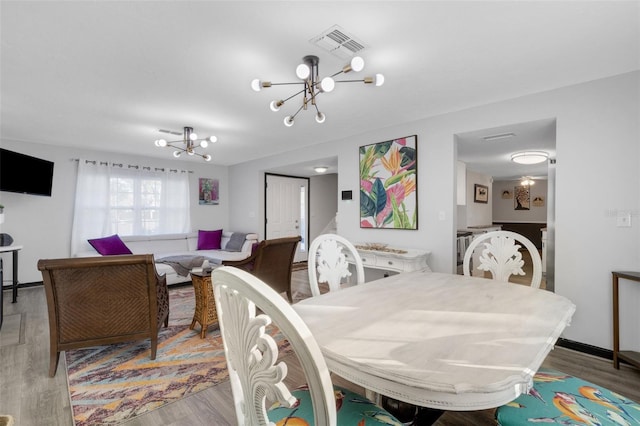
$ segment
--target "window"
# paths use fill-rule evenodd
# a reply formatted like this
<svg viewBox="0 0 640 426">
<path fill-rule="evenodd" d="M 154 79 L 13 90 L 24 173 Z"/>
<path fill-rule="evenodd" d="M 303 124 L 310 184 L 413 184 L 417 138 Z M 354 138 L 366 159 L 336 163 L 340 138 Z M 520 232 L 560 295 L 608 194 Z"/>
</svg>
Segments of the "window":
<svg viewBox="0 0 640 426">
<path fill-rule="evenodd" d="M 189 181 L 187 172 L 157 169 L 152 171 L 147 167 L 131 166 L 93 162 L 79 159 L 72 239 L 72 255 L 89 249 L 87 239 L 117 234 L 122 236 L 131 235 L 145 235 L 190 232 Z"/>
<path fill-rule="evenodd" d="M 111 177 L 110 182 L 110 216 L 111 228 L 120 235 L 147 234 L 157 234 L 160 228 L 162 186 L 162 180 L 158 178 L 139 178 L 141 179 L 118 177 Z"/>
</svg>

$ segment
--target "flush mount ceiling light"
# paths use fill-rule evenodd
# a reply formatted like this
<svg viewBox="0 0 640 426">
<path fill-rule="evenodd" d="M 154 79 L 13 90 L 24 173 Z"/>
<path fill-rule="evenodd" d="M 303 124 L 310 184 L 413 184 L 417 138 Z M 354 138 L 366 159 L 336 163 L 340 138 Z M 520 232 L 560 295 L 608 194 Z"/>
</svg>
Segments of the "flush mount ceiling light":
<svg viewBox="0 0 640 426">
<path fill-rule="evenodd" d="M 328 169 L 328 167 L 326 166 L 317 166 L 313 168 L 316 173 L 325 173 Z"/>
<path fill-rule="evenodd" d="M 541 151 L 524 151 L 522 152 L 518 152 L 511 155 L 511 161 L 521 164 L 537 164 L 546 161 L 550 155 L 548 153 Z"/>
<path fill-rule="evenodd" d="M 375 84 L 375 86 L 381 86 L 384 82 L 384 76 L 381 74 L 377 74 L 373 77 L 364 77 L 363 79 L 341 80 L 335 80 L 334 77 L 351 72 L 360 72 L 364 67 L 364 60 L 358 56 L 354 56 L 348 64 L 344 66 L 341 70 L 329 76 L 320 79 L 318 66 L 319 60 L 318 56 L 308 55 L 303 58 L 303 63 L 296 68 L 296 74 L 301 82 L 277 83 L 255 79 L 251 82 L 251 86 L 254 91 L 259 91 L 263 88 L 267 88 L 278 85 L 303 85 L 303 88 L 299 91 L 286 98 L 272 101 L 270 107 L 272 111 L 277 112 L 285 103 L 301 94 L 303 95 L 302 104 L 295 113 L 284 118 L 284 124 L 288 127 L 293 126 L 295 118 L 300 111 L 308 109 L 310 105 L 315 109 L 316 113 L 315 119 L 319 123 L 323 123 L 326 118 L 325 114 L 318 109 L 316 99 L 319 94 L 333 91 L 336 83 L 342 83 L 361 82 L 367 84 Z"/>
<path fill-rule="evenodd" d="M 217 141 L 217 137 L 213 136 L 205 139 L 198 139 L 197 133 L 194 133 L 192 127 L 184 127 L 183 138 L 182 140 L 171 141 L 167 141 L 164 139 L 159 139 L 154 142 L 157 147 L 166 147 L 174 149 L 173 155 L 177 158 L 181 156 L 181 154 L 185 152 L 189 155 L 197 155 L 201 157 L 206 161 L 211 161 L 211 155 L 207 154 L 202 154 L 196 151 L 197 148 L 202 148 L 204 149 L 208 147 L 209 143 L 214 143 Z M 162 132 L 178 135 L 180 133 L 166 130 L 159 130 Z"/>
</svg>

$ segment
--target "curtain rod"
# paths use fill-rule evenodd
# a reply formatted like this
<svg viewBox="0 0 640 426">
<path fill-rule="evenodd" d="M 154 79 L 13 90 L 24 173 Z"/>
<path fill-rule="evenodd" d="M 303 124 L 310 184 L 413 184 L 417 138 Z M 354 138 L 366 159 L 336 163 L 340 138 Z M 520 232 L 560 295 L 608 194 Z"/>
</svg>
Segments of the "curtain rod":
<svg viewBox="0 0 640 426">
<path fill-rule="evenodd" d="M 85 160 L 85 163 L 90 163 L 96 165 L 110 165 L 113 167 L 118 167 L 122 168 L 125 167 L 124 163 L 119 163 L 103 161 L 91 160 Z M 132 168 L 151 171 L 153 167 L 149 166 L 144 166 L 127 164 L 126 167 L 130 169 Z M 195 173 L 191 170 L 186 170 L 170 169 L 169 167 L 168 171 L 170 172 Z M 165 167 L 154 167 L 152 171 L 165 171 Z M 71 161 L 80 161 L 80 158 L 72 158 Z"/>
</svg>

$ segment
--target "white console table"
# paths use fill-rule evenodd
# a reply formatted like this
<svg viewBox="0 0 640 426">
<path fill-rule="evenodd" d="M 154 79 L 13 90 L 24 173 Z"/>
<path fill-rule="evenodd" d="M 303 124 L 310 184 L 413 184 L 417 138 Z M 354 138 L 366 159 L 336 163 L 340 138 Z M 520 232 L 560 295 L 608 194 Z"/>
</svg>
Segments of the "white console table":
<svg viewBox="0 0 640 426">
<path fill-rule="evenodd" d="M 365 268 L 369 268 L 385 270 L 397 272 L 410 272 L 420 270 L 430 270 L 427 261 L 430 252 L 422 250 L 397 248 L 394 247 L 390 249 L 402 250 L 405 253 L 400 253 L 377 250 L 367 250 L 356 247 Z M 347 253 L 347 262 L 354 263 L 354 259 Z M 357 246 L 360 244 L 354 244 Z"/>
</svg>

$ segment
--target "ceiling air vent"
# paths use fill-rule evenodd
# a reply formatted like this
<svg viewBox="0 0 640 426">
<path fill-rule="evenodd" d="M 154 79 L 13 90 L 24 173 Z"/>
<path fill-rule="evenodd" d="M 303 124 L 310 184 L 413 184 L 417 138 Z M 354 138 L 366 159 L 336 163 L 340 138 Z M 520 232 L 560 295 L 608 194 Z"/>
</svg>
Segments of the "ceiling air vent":
<svg viewBox="0 0 640 426">
<path fill-rule="evenodd" d="M 164 133 L 175 135 L 181 136 L 183 133 L 170 130 L 163 129 L 159 129 L 158 131 Z"/>
<path fill-rule="evenodd" d="M 347 59 L 353 57 L 355 53 L 359 52 L 365 48 L 364 43 L 358 40 L 336 24 L 334 26 L 324 31 L 324 32 L 310 40 L 311 43 L 332 54 L 342 59 Z"/>
</svg>

